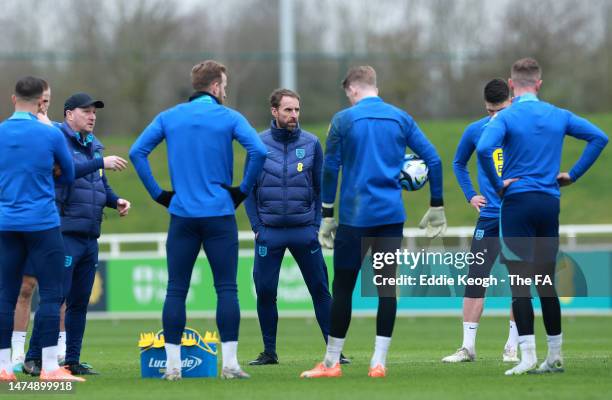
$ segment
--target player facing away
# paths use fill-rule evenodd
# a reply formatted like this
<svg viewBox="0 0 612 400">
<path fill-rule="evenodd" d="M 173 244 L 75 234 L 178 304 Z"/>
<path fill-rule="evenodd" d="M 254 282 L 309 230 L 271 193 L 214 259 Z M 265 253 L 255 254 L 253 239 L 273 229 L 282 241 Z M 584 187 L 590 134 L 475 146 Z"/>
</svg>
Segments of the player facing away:
<svg viewBox="0 0 612 400">
<path fill-rule="evenodd" d="M 542 84 L 540 67 L 534 59 L 526 58 L 517 61 L 512 65 L 509 85 L 514 93 L 512 106 L 500 112 L 486 127 L 477 146 L 478 158 L 491 185 L 502 197 L 500 220 L 502 259 L 507 265 L 509 274 L 532 278 L 536 275 L 547 276 L 553 283 L 558 249 L 560 198 L 559 186 L 567 186 L 578 180 L 596 160 L 608 141 L 605 133 L 588 121 L 570 112 L 540 100 L 537 96 Z M 560 304 L 554 285 L 540 284 L 536 286 L 541 304 L 543 320 L 547 335 L 548 355 L 538 368 L 534 331 L 534 315 L 530 292 L 530 285 L 515 283 L 512 287 L 512 307 L 518 331 L 521 360 L 519 364 L 505 372 L 506 375 L 516 375 L 528 372 L 563 372 L 561 316 Z M 588 142 L 580 158 L 568 172 L 560 172 L 560 167 L 563 141 L 566 134 Z M 492 154 L 500 145 L 504 152 L 504 163 L 502 177 L 498 176 Z"/>
<path fill-rule="evenodd" d="M 319 240 L 324 247 L 334 248 L 334 275 L 330 333 L 324 361 L 300 375 L 305 378 L 338 377 L 342 375 L 339 360 L 351 319 L 352 295 L 363 259 L 368 249 L 362 246 L 362 238 L 374 238 L 373 247 L 384 248 L 390 244 L 397 249 L 401 244 L 405 215 L 398 176 L 407 146 L 419 155 L 429 166 L 431 206 L 421 221 L 420 226 L 427 229 L 428 236 L 433 237 L 443 234 L 446 227 L 442 190 L 442 166 L 438 154 L 414 121 L 406 112 L 384 102 L 378 95 L 375 70 L 370 65 L 350 68 L 341 84 L 352 106 L 336 114 L 332 120 L 326 144 L 322 180 L 322 207 L 323 220 L 319 232 Z M 384 377 L 386 373 L 386 356 L 390 343 L 396 315 L 397 301 L 394 288 L 379 288 L 375 348 L 368 375 L 372 377 Z M 342 179 L 340 194 L 340 226 L 334 221 L 333 210 L 339 173 L 342 168 Z M 385 272 L 394 276 L 396 269 L 392 266 Z"/>
<path fill-rule="evenodd" d="M 483 129 L 495 114 L 511 104 L 509 87 L 503 79 L 494 79 L 487 83 L 484 89 L 485 106 L 488 116 L 472 123 L 466 128 L 457 148 L 453 165 L 454 172 L 458 182 L 469 204 L 476 209 L 479 214 L 472 241 L 470 252 L 474 254 L 482 251 L 485 261 L 482 265 L 471 264 L 469 268 L 468 278 L 483 278 L 488 277 L 499 253 L 499 211 L 501 199 L 493 189 L 486 178 L 480 163 L 477 161 L 479 194 L 475 190 L 470 177 L 467 165 L 472 155 L 475 150 Z M 442 361 L 450 363 L 474 361 L 476 356 L 475 345 L 477 331 L 483 310 L 486 288 L 481 285 L 468 285 L 465 291 L 463 303 L 463 342 L 460 348 L 453 354 L 443 358 Z M 518 342 L 518 334 L 511 312 L 509 333 L 502 357 L 503 362 L 518 362 L 517 350 Z M 494 150 L 493 158 L 496 164 L 497 172 L 500 176 L 503 164 L 502 148 Z"/>
<path fill-rule="evenodd" d="M 19 295 L 15 309 L 14 328 L 11 343 L 13 368 L 14 372 L 21 372 L 24 366 L 25 354 L 25 344 L 28 327 L 31 315 L 31 307 L 32 297 L 36 287 L 37 283 L 31 263 L 26 263 L 23 274 L 23 280 Z M 49 125 L 52 124 L 47 115 L 51 99 L 51 89 L 47 81 L 43 80 L 43 85 L 44 89 L 42 97 L 42 104 L 37 115 L 38 120 Z M 65 352 L 65 329 L 63 329 L 63 315 L 64 307 L 62 306 L 60 310 L 60 331 L 58 341 L 58 359 L 60 362 L 64 360 Z"/>
<path fill-rule="evenodd" d="M 56 182 L 69 185 L 74 179 L 74 165 L 62 134 L 56 129 L 38 121 L 36 115 L 41 108 L 44 83 L 42 79 L 30 76 L 21 79 L 17 82 L 12 100 L 15 106 L 15 113 L 0 125 L 0 216 L 0 381 L 15 381 L 11 360 L 11 342 L 15 307 L 22 281 L 26 260 L 32 264 L 39 285 L 40 301 L 39 309 L 42 356 L 41 381 L 85 381 L 58 366 L 57 349 L 60 304 L 62 300 L 62 283 L 64 264 L 64 250 L 60 227 L 60 219 L 55 205 L 54 178 L 54 163 L 58 164 L 63 172 Z"/>
<path fill-rule="evenodd" d="M 226 96 L 227 74 L 225 66 L 213 60 L 208 60 L 195 65 L 191 72 L 192 87 L 195 91 L 189 100 L 159 114 L 142 133 L 130 150 L 130 157 L 145 187 L 153 199 L 169 209 L 170 219 L 167 242 L 168 284 L 162 315 L 167 364 L 164 380 L 181 380 L 180 342 L 186 322 L 185 302 L 195 261 L 202 246 L 212 269 L 217 299 L 216 319 L 222 342 L 222 378 L 230 379 L 250 377 L 239 366 L 237 358 L 238 335 L 240 318 L 237 289 L 238 237 L 234 209 L 246 198 L 262 168 L 267 151 L 256 132 L 241 114 L 223 105 Z M 162 140 L 166 140 L 168 163 L 173 191 L 162 190 L 154 178 L 147 157 Z M 243 182 L 237 187 L 230 187 L 233 174 L 233 154 L 232 143 L 234 139 L 246 148 L 250 162 L 246 169 Z"/>
</svg>

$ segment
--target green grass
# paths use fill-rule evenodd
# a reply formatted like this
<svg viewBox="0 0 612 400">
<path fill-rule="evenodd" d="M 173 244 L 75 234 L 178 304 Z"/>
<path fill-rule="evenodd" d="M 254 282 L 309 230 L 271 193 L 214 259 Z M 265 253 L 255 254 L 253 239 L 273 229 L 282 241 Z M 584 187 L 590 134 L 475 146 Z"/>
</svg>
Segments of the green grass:
<svg viewBox="0 0 612 400">
<path fill-rule="evenodd" d="M 461 323 L 459 318 L 406 317 L 398 318 L 388 359 L 388 377 L 377 381 L 366 376 L 374 340 L 375 322 L 373 318 L 353 318 L 344 352 L 353 359 L 353 364 L 343 367 L 343 378 L 307 381 L 298 378 L 300 372 L 311 367 L 323 357 L 324 345 L 314 319 L 299 319 L 281 318 L 278 335 L 278 351 L 281 365 L 249 368 L 246 363 L 261 351 L 261 337 L 256 319 L 242 319 L 238 360 L 253 377 L 247 381 L 224 381 L 217 379 L 186 379 L 180 382 L 168 382 L 155 379 L 140 379 L 139 354 L 137 346 L 138 332 L 155 330 L 160 327 L 160 321 L 90 321 L 87 326 L 82 359 L 91 363 L 101 374 L 76 387 L 76 395 L 70 398 L 105 399 L 241 399 L 377 399 L 510 399 L 586 399 L 607 398 L 612 388 L 612 317 L 566 317 L 563 322 L 566 373 L 535 376 L 505 377 L 502 372 L 509 367 L 500 361 L 507 332 L 507 319 L 486 317 L 481 322 L 477 340 L 478 362 L 444 366 L 439 360 L 457 348 L 461 339 Z M 546 347 L 540 318 L 536 318 L 539 356 L 544 357 Z M 202 331 L 215 328 L 214 320 L 189 320 L 188 325 Z"/>
<path fill-rule="evenodd" d="M 591 224 L 612 223 L 612 213 L 603 206 L 612 202 L 612 186 L 608 184 L 612 161 L 609 149 L 606 149 L 594 167 L 574 185 L 562 190 L 561 224 Z M 114 210 L 106 210 L 107 219 L 103 225 L 103 232 L 108 233 L 133 232 L 159 232 L 167 230 L 168 216 L 164 209 L 150 199 L 132 167 L 121 173 L 108 172 L 109 181 L 118 194 L 132 201 L 133 208 L 128 218 L 120 219 Z M 447 219 L 450 226 L 473 225 L 477 215 L 474 209 L 468 205 L 457 183 L 452 170 L 452 162 L 455 150 L 461 135 L 470 120 L 447 120 L 445 121 L 423 121 L 420 126 L 437 148 L 443 162 L 444 176 L 444 193 Z M 406 226 L 415 228 L 426 210 L 429 202 L 429 188 L 413 193 L 405 193 L 404 198 L 408 216 Z M 161 186 L 166 188 L 170 187 L 165 150 L 163 145 L 151 154 L 150 160 L 154 174 Z M 107 147 L 106 155 L 116 154 L 127 158 L 129 148 L 136 137 L 115 136 L 101 138 Z M 584 147 L 584 142 L 567 137 L 564 148 L 562 169 L 567 171 L 579 157 Z M 245 153 L 239 145 L 235 145 L 234 182 L 239 182 L 242 177 Z M 612 132 L 612 114 L 602 114 L 588 117 L 610 135 Z M 318 135 L 324 144 L 327 127 L 327 123 L 303 128 Z M 238 227 L 242 230 L 251 229 L 242 206 L 237 213 Z M 472 176 L 475 177 L 475 154 L 471 163 Z"/>
</svg>

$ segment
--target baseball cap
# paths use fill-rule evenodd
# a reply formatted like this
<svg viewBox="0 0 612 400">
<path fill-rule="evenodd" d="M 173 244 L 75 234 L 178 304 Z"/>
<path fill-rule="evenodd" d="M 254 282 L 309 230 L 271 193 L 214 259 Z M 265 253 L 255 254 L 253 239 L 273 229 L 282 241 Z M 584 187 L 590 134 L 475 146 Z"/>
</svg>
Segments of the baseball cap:
<svg viewBox="0 0 612 400">
<path fill-rule="evenodd" d="M 76 93 L 71 96 L 65 101 L 64 108 L 64 114 L 69 110 L 73 110 L 77 108 L 85 108 L 90 106 L 94 106 L 97 108 L 104 108 L 104 102 L 99 100 L 95 100 L 89 95 L 85 93 Z"/>
</svg>

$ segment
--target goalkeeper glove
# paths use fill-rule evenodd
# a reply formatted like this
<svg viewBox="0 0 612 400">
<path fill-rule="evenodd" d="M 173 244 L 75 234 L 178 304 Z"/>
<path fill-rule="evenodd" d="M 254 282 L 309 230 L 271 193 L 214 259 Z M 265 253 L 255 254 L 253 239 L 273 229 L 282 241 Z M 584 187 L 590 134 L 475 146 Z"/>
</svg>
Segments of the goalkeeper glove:
<svg viewBox="0 0 612 400">
<path fill-rule="evenodd" d="M 419 224 L 419 228 L 426 230 L 426 236 L 430 238 L 434 238 L 439 236 L 443 236 L 447 228 L 447 224 L 443 205 L 438 207 L 430 207 L 421 220 Z"/>
<path fill-rule="evenodd" d="M 329 249 L 333 249 L 334 245 L 334 241 L 338 225 L 333 217 L 322 218 L 321 224 L 319 228 L 318 236 L 318 240 L 321 246 Z"/>
<path fill-rule="evenodd" d="M 158 203 L 162 205 L 167 208 L 169 207 L 172 198 L 175 194 L 175 191 L 168 191 L 162 190 L 162 193 L 154 200 Z"/>
</svg>

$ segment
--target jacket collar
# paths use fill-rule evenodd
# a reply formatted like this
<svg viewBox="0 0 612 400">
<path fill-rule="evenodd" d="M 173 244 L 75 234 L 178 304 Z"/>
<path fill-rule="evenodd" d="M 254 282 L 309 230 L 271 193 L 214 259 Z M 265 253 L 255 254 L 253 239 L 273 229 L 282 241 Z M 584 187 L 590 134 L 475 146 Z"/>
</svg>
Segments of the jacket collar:
<svg viewBox="0 0 612 400">
<path fill-rule="evenodd" d="M 213 104 L 221 104 L 221 103 L 218 98 L 208 92 L 202 91 L 198 91 L 194 93 L 189 97 L 188 101 L 191 102 L 199 102 Z"/>
<path fill-rule="evenodd" d="M 85 138 L 82 138 L 81 133 L 73 131 L 71 127 L 65 122 L 60 125 L 60 129 L 64 132 L 64 134 L 68 137 L 76 142 L 81 146 L 86 147 L 94 141 L 94 135 L 91 133 L 87 134 Z"/>
<path fill-rule="evenodd" d="M 275 120 L 272 120 L 270 128 L 271 133 L 274 139 L 275 140 L 282 143 L 287 143 L 292 142 L 298 139 L 300 135 L 301 131 L 299 124 L 296 127 L 292 132 L 284 128 L 278 128 Z"/>
</svg>

